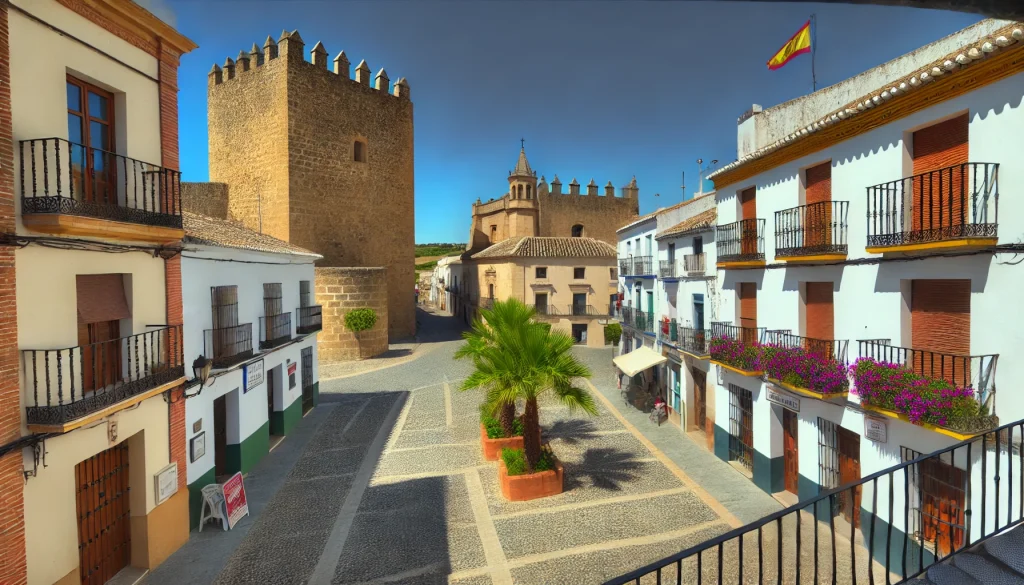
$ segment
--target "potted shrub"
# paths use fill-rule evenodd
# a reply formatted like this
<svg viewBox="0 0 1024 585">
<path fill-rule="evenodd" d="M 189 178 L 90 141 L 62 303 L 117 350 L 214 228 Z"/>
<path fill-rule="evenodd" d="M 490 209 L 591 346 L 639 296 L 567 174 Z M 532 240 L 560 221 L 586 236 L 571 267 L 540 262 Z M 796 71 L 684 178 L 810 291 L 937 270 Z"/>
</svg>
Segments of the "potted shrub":
<svg viewBox="0 0 1024 585">
<path fill-rule="evenodd" d="M 500 455 L 501 451 L 506 448 L 523 449 L 523 426 L 521 418 L 514 418 L 511 432 L 506 431 L 501 421 L 494 416 L 493 408 L 486 404 L 481 404 L 481 442 L 484 459 L 490 461 L 496 461 Z M 514 414 L 514 404 L 512 410 Z"/>
<path fill-rule="evenodd" d="M 610 323 L 604 326 L 604 331 L 605 343 L 615 346 L 618 346 L 621 338 L 622 330 L 620 323 Z"/>
<path fill-rule="evenodd" d="M 845 366 L 828 356 L 801 348 L 794 348 L 770 346 L 761 346 L 758 364 L 771 382 L 797 392 L 817 394 L 824 398 L 847 395 L 849 387 L 849 380 Z"/>
<path fill-rule="evenodd" d="M 760 345 L 753 343 L 748 343 L 735 339 L 724 337 L 715 337 L 708 342 L 711 361 L 743 375 L 752 376 L 759 376 L 763 374 L 760 365 Z"/>
<path fill-rule="evenodd" d="M 377 323 L 377 314 L 372 308 L 359 308 L 352 310 L 345 314 L 344 321 L 346 328 L 352 331 L 358 343 L 360 339 L 360 333 L 370 329 Z M 363 359 L 361 344 L 359 350 L 359 357 Z"/>
<path fill-rule="evenodd" d="M 576 385 L 576 379 L 590 377 L 590 370 L 572 354 L 574 339 L 563 332 L 553 332 L 532 320 L 533 311 L 515 298 L 507 301 L 498 301 L 475 322 L 472 331 L 466 334 L 467 343 L 458 355 L 473 358 L 474 370 L 463 383 L 462 389 L 484 389 L 487 393 L 487 403 L 491 405 L 513 405 L 522 400 L 523 449 L 504 449 L 499 464 L 499 480 L 503 494 L 510 499 L 531 499 L 562 492 L 562 467 L 549 447 L 541 444 L 538 398 L 545 393 L 553 393 L 561 403 L 573 410 L 582 410 L 591 414 L 597 414 L 596 404 L 588 392 Z"/>
</svg>

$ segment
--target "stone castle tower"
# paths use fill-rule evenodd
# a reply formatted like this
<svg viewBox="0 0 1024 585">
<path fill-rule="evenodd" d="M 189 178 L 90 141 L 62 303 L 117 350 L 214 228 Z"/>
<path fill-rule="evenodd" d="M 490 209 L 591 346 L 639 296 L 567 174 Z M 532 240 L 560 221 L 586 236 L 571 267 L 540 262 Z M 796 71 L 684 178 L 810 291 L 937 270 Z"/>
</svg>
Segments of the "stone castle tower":
<svg viewBox="0 0 1024 585">
<path fill-rule="evenodd" d="M 328 52 L 319 41 L 312 49 L 310 61 L 304 59 L 304 44 L 298 32 L 283 33 L 277 42 L 268 36 L 261 50 L 257 45 L 211 70 L 208 85 L 208 112 L 210 181 L 229 184 L 229 214 L 249 227 L 324 255 L 317 267 L 385 267 L 387 288 L 387 332 L 392 340 L 415 334 L 414 266 L 413 103 L 404 77 L 392 84 L 383 68 L 374 77 L 364 60 L 356 66 L 354 79 L 350 78 L 350 62 L 342 50 L 328 67 Z M 328 345 L 332 340 L 325 306 L 324 340 Z"/>
<path fill-rule="evenodd" d="M 485 202 L 478 201 L 473 205 L 471 227 L 467 249 L 475 252 L 508 238 L 537 236 L 542 237 L 591 237 L 617 246 L 616 229 L 637 218 L 639 209 L 638 190 L 635 177 L 621 189 L 621 196 L 616 196 L 614 187 L 609 180 L 601 195 L 597 184 L 592 178 L 585 193 L 580 193 L 580 185 L 574 178 L 569 185 L 569 194 L 562 194 L 562 184 L 556 175 L 549 186 L 543 176 L 538 180 L 536 172 L 531 167 L 525 153 L 525 146 L 521 148 L 515 167 L 508 175 L 509 191 L 496 200 Z"/>
</svg>

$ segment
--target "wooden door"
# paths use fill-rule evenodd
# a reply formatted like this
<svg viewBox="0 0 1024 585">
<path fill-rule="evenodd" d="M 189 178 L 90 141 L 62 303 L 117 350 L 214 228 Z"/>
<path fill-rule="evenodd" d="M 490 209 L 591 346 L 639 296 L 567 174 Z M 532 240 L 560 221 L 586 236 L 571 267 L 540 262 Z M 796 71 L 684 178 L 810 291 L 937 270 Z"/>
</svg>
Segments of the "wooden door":
<svg viewBox="0 0 1024 585">
<path fill-rule="evenodd" d="M 808 338 L 823 340 L 832 340 L 834 336 L 834 295 L 832 282 L 806 282 L 805 287 L 805 331 Z"/>
<path fill-rule="evenodd" d="M 969 357 L 938 356 L 931 352 L 969 356 L 971 347 L 970 326 L 970 297 L 971 281 L 967 279 L 919 280 L 911 281 L 911 343 L 913 348 L 921 351 L 910 355 L 911 364 L 906 364 L 915 371 L 925 376 L 942 378 L 960 386 L 967 386 L 971 381 Z"/>
<path fill-rule="evenodd" d="M 226 459 L 227 440 L 226 437 L 226 396 L 222 396 L 214 400 L 213 407 L 213 439 L 215 470 L 215 476 L 219 478 L 227 474 Z"/>
<path fill-rule="evenodd" d="M 76 465 L 75 472 L 80 564 L 80 577 L 82 585 L 102 585 L 131 562 L 130 506 L 129 489 L 129 453 L 127 445 L 121 444 L 98 454 Z"/>
<path fill-rule="evenodd" d="M 913 186 L 911 214 L 911 226 L 914 231 L 935 231 L 963 225 L 970 207 L 969 194 L 965 192 L 969 185 L 967 164 L 969 151 L 969 116 L 967 113 L 914 132 L 912 138 L 913 160 Z M 929 236 L 928 240 L 943 239 Z"/>
<path fill-rule="evenodd" d="M 804 238 L 804 245 L 810 247 L 825 246 L 832 243 L 831 231 L 832 227 L 831 180 L 831 162 L 826 162 L 805 170 L 805 189 Z"/>
<path fill-rule="evenodd" d="M 268 426 L 271 430 L 271 434 L 273 434 L 274 425 L 273 421 L 274 405 L 274 391 L 275 383 L 274 385 L 275 376 L 273 371 L 267 371 L 265 377 L 267 390 L 268 412 L 268 420 L 269 424 Z"/>
<path fill-rule="evenodd" d="M 740 192 L 741 218 L 740 228 L 741 246 L 741 254 L 747 255 L 758 253 L 756 206 L 756 187 L 752 187 Z"/>
<path fill-rule="evenodd" d="M 797 434 L 798 416 L 793 412 L 787 409 L 783 409 L 782 425 L 783 429 L 784 465 L 784 487 L 786 491 L 798 495 L 799 475 L 799 464 Z"/>
<path fill-rule="evenodd" d="M 743 282 L 738 284 L 739 308 L 739 326 L 744 328 L 742 332 L 743 337 L 742 340 L 746 343 L 754 343 L 760 341 L 757 337 L 757 285 L 753 282 Z"/>
<path fill-rule="evenodd" d="M 121 347 L 119 329 L 119 321 L 114 320 L 95 323 L 79 324 L 78 333 L 78 340 L 82 350 L 81 372 L 83 384 L 83 393 L 97 390 L 113 384 L 121 378 Z"/>
<path fill-rule="evenodd" d="M 694 383 L 694 422 L 699 429 L 709 433 L 713 431 L 707 417 L 706 376 L 705 372 L 696 368 L 691 367 L 690 370 Z"/>
<path fill-rule="evenodd" d="M 838 438 L 839 464 L 839 481 L 841 486 L 851 482 L 857 481 L 861 478 L 859 456 L 860 458 L 860 436 L 855 433 L 839 426 L 837 434 Z M 861 498 L 861 489 L 859 485 L 854 491 L 852 502 L 849 491 L 843 491 L 839 496 L 841 512 L 846 520 L 859 527 L 859 514 Z"/>
<path fill-rule="evenodd" d="M 921 526 L 923 539 L 935 543 L 940 555 L 948 555 L 951 551 L 963 546 L 964 526 L 964 499 L 965 471 L 938 460 L 926 460 L 919 464 L 918 479 L 921 483 Z"/>
</svg>

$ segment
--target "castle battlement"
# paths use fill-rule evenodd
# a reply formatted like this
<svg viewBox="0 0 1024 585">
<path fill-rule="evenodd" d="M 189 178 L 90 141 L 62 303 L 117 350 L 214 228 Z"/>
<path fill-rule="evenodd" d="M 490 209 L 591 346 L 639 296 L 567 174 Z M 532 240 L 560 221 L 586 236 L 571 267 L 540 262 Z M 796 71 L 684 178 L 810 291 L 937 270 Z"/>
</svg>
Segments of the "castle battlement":
<svg viewBox="0 0 1024 585">
<path fill-rule="evenodd" d="M 283 31 L 276 42 L 271 35 L 267 37 L 261 49 L 254 43 L 249 51 L 240 51 L 234 59 L 227 57 L 223 66 L 214 64 L 209 74 L 209 88 L 228 83 L 245 75 L 254 75 L 274 60 L 298 66 L 318 68 L 327 71 L 332 71 L 340 82 L 362 86 L 374 89 L 385 95 L 406 100 L 410 100 L 410 90 L 407 80 L 400 76 L 392 85 L 389 77 L 383 67 L 374 75 L 364 59 L 355 68 L 355 78 L 350 78 L 350 61 L 343 50 L 332 60 L 333 66 L 328 69 L 328 52 L 320 41 L 310 50 L 310 60 L 306 61 L 304 54 L 304 43 L 298 31 Z"/>
<path fill-rule="evenodd" d="M 579 182 L 574 177 L 569 184 L 569 193 L 562 193 L 562 183 L 556 174 L 549 185 L 543 175 L 538 185 L 538 193 L 542 195 L 556 196 L 554 195 L 586 196 L 633 199 L 637 198 L 639 190 L 634 176 L 629 183 L 621 188 L 620 195 L 616 195 L 615 188 L 610 180 L 603 188 L 603 193 L 599 192 L 600 188 L 592 177 L 586 188 L 586 192 L 582 192 Z"/>
</svg>

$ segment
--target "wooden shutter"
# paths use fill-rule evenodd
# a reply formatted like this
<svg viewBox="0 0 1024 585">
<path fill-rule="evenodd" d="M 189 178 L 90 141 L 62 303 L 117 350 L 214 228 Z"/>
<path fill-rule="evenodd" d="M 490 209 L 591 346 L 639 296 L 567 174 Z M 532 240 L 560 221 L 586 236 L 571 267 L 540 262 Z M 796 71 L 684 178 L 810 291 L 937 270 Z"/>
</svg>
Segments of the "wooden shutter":
<svg viewBox="0 0 1024 585">
<path fill-rule="evenodd" d="M 815 203 L 831 201 L 831 172 L 832 166 L 830 161 L 805 170 L 805 203 L 809 205 Z"/>
<path fill-rule="evenodd" d="M 132 317 L 126 299 L 122 274 L 76 275 L 76 291 L 78 323 L 83 324 L 115 321 Z"/>
<path fill-rule="evenodd" d="M 756 283 L 750 282 L 737 283 L 739 287 L 737 290 L 739 298 L 740 313 L 739 326 L 747 328 L 757 328 L 757 296 Z"/>
<path fill-rule="evenodd" d="M 913 280 L 911 295 L 911 342 L 913 348 L 946 354 L 970 355 L 970 280 Z M 970 381 L 969 359 L 937 356 L 930 353 L 914 354 L 912 363 L 907 365 L 923 375 L 942 378 L 959 385 L 966 385 Z"/>
<path fill-rule="evenodd" d="M 932 230 L 964 223 L 966 175 L 967 169 L 962 167 L 940 172 L 932 172 L 968 162 L 969 146 L 969 115 L 965 114 L 914 132 L 912 138 L 914 183 L 913 188 L 912 226 L 914 230 Z"/>
<path fill-rule="evenodd" d="M 805 309 L 806 337 L 818 339 L 834 339 L 834 319 L 833 282 L 806 282 Z"/>
<path fill-rule="evenodd" d="M 264 315 L 269 317 L 281 314 L 283 310 L 282 283 L 264 283 Z"/>
<path fill-rule="evenodd" d="M 237 286 L 232 285 L 229 286 L 212 287 L 213 329 L 219 329 L 231 327 L 238 325 L 237 298 Z"/>
<path fill-rule="evenodd" d="M 756 219 L 756 187 L 752 187 L 740 192 L 741 214 L 741 219 Z"/>
<path fill-rule="evenodd" d="M 805 233 L 804 241 L 806 246 L 821 246 L 832 243 L 831 230 L 832 218 L 831 193 L 831 161 L 815 166 L 805 170 L 805 202 L 807 206 L 803 220 Z"/>
</svg>

